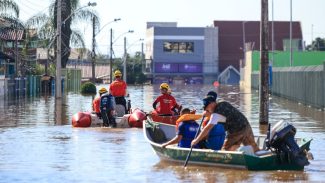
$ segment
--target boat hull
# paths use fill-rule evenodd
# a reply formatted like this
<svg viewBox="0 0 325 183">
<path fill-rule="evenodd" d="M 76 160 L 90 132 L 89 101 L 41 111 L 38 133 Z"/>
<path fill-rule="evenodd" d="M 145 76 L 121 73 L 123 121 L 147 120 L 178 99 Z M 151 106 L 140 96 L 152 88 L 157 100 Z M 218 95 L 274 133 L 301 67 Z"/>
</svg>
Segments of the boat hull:
<svg viewBox="0 0 325 183">
<path fill-rule="evenodd" d="M 216 151 L 209 149 L 193 149 L 189 162 L 189 164 L 196 164 L 214 166 L 224 167 L 239 168 L 251 170 L 303 170 L 304 166 L 300 166 L 288 160 L 287 156 L 279 156 L 272 152 L 267 152 L 263 155 L 259 155 L 261 156 L 246 154 L 241 151 Z M 168 141 L 174 137 L 176 133 L 174 125 L 168 125 L 161 123 L 153 123 L 147 120 L 144 124 L 144 128 L 143 128 L 145 137 L 152 147 L 157 155 L 163 160 L 174 161 L 184 163 L 187 156 L 191 148 L 181 148 L 176 145 L 170 145 L 165 148 L 162 148 L 161 144 Z M 308 151 L 310 145 L 311 139 L 297 139 L 299 145 L 301 149 Z M 256 137 L 256 142 L 264 142 L 265 136 L 260 136 Z"/>
</svg>

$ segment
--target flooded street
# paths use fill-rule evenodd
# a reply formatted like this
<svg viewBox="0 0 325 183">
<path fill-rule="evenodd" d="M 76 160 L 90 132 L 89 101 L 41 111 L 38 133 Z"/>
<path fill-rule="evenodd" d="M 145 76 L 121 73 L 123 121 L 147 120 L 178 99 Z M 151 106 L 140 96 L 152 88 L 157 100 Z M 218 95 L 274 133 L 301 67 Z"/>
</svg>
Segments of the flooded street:
<svg viewBox="0 0 325 183">
<path fill-rule="evenodd" d="M 252 171 L 190 165 L 185 170 L 182 164 L 161 161 L 145 140 L 142 129 L 78 128 L 71 128 L 71 116 L 80 111 L 90 111 L 93 96 L 83 96 L 78 93 L 70 92 L 64 94 L 62 100 L 55 100 L 53 96 L 44 96 L 28 98 L 10 99 L 0 98 L 0 181 L 5 183 L 12 182 L 258 182 L 281 181 L 320 182 L 325 181 L 325 112 L 272 96 L 270 103 L 270 123 L 273 124 L 282 119 L 290 121 L 297 129 L 297 137 L 312 137 L 311 148 L 314 158 L 303 172 L 299 171 Z M 238 86 L 222 86 L 217 89 L 207 85 L 190 85 L 186 86 L 172 86 L 172 94 L 183 107 L 196 108 L 198 113 L 202 113 L 202 104 L 201 100 L 209 90 L 216 90 L 220 97 L 230 102 L 240 109 L 248 118 L 256 135 L 265 134 L 266 129 L 259 127 L 258 119 L 259 101 L 257 91 L 247 91 L 239 90 Z M 152 109 L 152 102 L 159 94 L 159 86 L 129 86 L 128 90 L 133 108 L 140 108 L 147 112 Z"/>
</svg>

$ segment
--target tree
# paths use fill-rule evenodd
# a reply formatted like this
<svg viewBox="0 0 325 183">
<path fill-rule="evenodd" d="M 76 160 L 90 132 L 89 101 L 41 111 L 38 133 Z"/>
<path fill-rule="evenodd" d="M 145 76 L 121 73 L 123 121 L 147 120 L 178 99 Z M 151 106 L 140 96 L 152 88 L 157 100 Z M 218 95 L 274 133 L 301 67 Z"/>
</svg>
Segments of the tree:
<svg viewBox="0 0 325 183">
<path fill-rule="evenodd" d="M 15 16 L 12 16 L 17 18 L 19 17 L 19 7 L 14 1 L 10 0 L 0 0 L 0 7 L 1 17 L 9 17 L 13 15 L 12 14 Z"/>
<path fill-rule="evenodd" d="M 82 34 L 76 29 L 71 29 L 71 26 L 81 21 L 85 21 L 90 23 L 95 16 L 96 32 L 99 27 L 99 19 L 96 12 L 90 10 L 86 8 L 84 8 L 79 4 L 79 0 L 64 0 L 61 7 L 62 23 L 61 29 L 62 35 L 62 46 L 61 44 L 62 52 L 62 60 L 61 62 L 62 68 L 65 68 L 70 54 L 70 44 L 76 47 L 80 47 L 85 48 L 85 45 Z M 28 20 L 26 24 L 30 26 L 38 29 L 38 33 L 40 38 L 46 40 L 44 45 L 48 47 L 52 47 L 56 48 L 56 41 L 57 9 L 57 0 L 53 0 L 53 1 L 49 8 L 49 15 L 43 14 L 39 14 L 34 16 Z"/>
<path fill-rule="evenodd" d="M 325 51 L 325 39 L 323 38 L 317 37 L 313 42 L 312 40 L 312 44 L 307 46 L 306 49 L 310 51 Z"/>
</svg>

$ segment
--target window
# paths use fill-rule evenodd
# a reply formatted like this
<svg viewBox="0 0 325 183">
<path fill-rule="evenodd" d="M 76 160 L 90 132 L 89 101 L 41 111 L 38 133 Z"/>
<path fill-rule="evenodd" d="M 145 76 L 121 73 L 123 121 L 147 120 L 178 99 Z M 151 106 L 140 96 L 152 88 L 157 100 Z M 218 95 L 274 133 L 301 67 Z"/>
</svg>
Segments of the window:
<svg viewBox="0 0 325 183">
<path fill-rule="evenodd" d="M 163 45 L 163 50 L 164 52 L 177 53 L 193 53 L 194 51 L 194 43 L 192 42 L 164 42 Z"/>
</svg>

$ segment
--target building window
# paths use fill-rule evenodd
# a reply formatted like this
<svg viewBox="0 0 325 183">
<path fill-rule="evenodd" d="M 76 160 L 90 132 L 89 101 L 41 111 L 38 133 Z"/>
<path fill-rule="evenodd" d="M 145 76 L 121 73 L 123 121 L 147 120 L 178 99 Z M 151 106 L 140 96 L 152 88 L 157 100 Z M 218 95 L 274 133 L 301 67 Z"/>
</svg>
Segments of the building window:
<svg viewBox="0 0 325 183">
<path fill-rule="evenodd" d="M 192 42 L 164 42 L 163 45 L 163 50 L 164 52 L 177 53 L 193 53 L 194 51 L 194 43 Z"/>
</svg>

